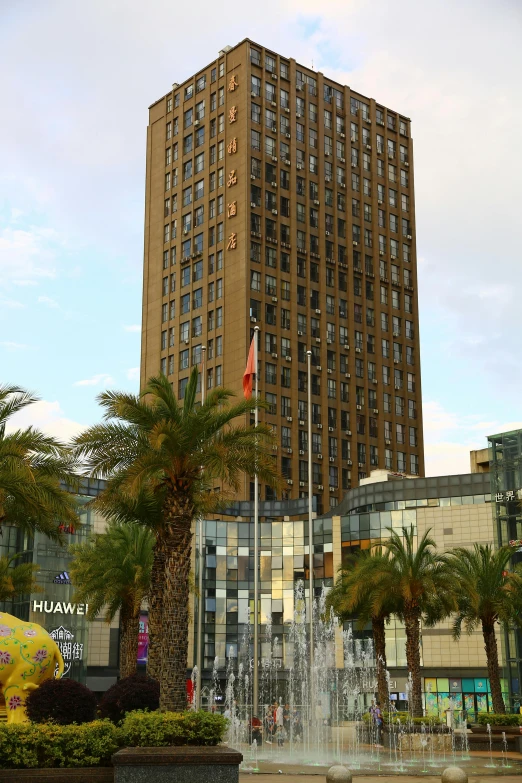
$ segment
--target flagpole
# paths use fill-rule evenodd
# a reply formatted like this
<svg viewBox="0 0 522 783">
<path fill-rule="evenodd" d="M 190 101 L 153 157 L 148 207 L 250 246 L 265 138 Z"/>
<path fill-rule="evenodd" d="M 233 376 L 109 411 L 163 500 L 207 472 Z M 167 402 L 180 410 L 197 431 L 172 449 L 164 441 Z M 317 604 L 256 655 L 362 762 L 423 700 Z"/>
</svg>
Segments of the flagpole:
<svg viewBox="0 0 522 783">
<path fill-rule="evenodd" d="M 259 536 L 259 513 L 258 490 L 258 476 L 256 471 L 254 478 L 254 629 L 253 694 L 253 716 L 258 716 L 258 705 L 259 693 L 258 689 L 259 647 L 259 613 L 258 609 L 259 595 L 259 552 L 258 548 Z M 255 380 L 255 398 L 257 404 L 259 400 L 258 375 L 258 343 L 260 327 L 254 326 L 254 358 Z M 255 412 L 255 426 L 258 426 L 258 408 L 256 404 Z"/>
<path fill-rule="evenodd" d="M 203 623 L 202 622 L 204 602 L 203 597 L 203 561 L 204 557 L 203 534 L 203 522 L 201 514 L 198 519 L 198 537 L 199 559 L 198 588 L 198 607 L 197 640 L 196 663 L 197 668 L 196 677 L 196 710 L 201 709 L 202 658 L 203 643 L 202 632 Z M 206 347 L 202 346 L 201 400 L 202 406 L 205 402 L 206 380 Z"/>
<path fill-rule="evenodd" d="M 312 510 L 313 496 L 312 473 L 312 415 L 311 364 L 312 352 L 308 349 L 307 354 L 307 391 L 308 435 L 308 531 L 309 543 L 308 547 L 309 561 L 309 636 L 310 643 L 309 646 L 310 668 L 310 704 L 312 709 L 313 705 L 312 701 L 313 697 L 313 670 L 314 648 L 313 609 L 313 529 Z M 314 715 L 310 715 L 311 719 L 314 720 Z"/>
</svg>

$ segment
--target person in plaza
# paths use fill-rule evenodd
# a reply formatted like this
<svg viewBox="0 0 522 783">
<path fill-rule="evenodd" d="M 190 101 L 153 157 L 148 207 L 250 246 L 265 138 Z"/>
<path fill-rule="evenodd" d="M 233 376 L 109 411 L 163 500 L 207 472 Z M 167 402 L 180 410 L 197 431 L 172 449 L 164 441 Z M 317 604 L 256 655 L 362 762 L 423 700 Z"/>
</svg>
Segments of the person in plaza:
<svg viewBox="0 0 522 783">
<path fill-rule="evenodd" d="M 286 738 L 286 732 L 282 723 L 281 725 L 277 725 L 276 736 L 277 743 L 278 747 L 282 747 L 284 746 L 284 742 Z"/>
<path fill-rule="evenodd" d="M 284 725 L 284 711 L 282 703 L 277 705 L 275 719 L 276 717 L 276 726 L 277 728 L 285 726 Z"/>
<path fill-rule="evenodd" d="M 296 742 L 301 742 L 303 738 L 303 729 L 302 725 L 301 716 L 298 710 L 294 708 L 293 719 L 293 728 L 294 738 Z"/>
<path fill-rule="evenodd" d="M 283 725 L 285 729 L 287 736 L 289 735 L 290 727 L 290 721 L 291 715 L 290 710 L 290 706 L 287 702 L 284 706 L 283 715 Z"/>
<path fill-rule="evenodd" d="M 376 702 L 373 712 L 373 718 L 375 727 L 376 737 L 376 747 L 383 747 L 382 742 L 383 717 L 379 702 Z"/>
<path fill-rule="evenodd" d="M 262 721 L 256 716 L 252 716 L 250 724 L 250 744 L 252 744 L 255 740 L 257 745 L 260 746 L 262 743 Z"/>
<path fill-rule="evenodd" d="M 266 710 L 265 717 L 265 728 L 266 744 L 272 744 L 272 740 L 274 729 L 274 714 L 273 705 L 269 705 Z"/>
</svg>

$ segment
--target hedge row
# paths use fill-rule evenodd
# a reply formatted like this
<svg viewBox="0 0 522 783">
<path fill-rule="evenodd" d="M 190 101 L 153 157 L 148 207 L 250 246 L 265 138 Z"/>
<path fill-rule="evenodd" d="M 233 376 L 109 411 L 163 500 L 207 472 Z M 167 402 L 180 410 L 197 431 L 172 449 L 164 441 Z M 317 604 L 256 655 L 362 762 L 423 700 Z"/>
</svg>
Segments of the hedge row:
<svg viewBox="0 0 522 783">
<path fill-rule="evenodd" d="M 228 722 L 222 715 L 203 712 L 165 713 L 136 711 L 127 715 L 121 726 L 116 726 L 108 720 L 100 720 L 80 725 L 30 724 L 0 725 L 0 768 L 6 769 L 109 766 L 112 754 L 122 747 L 155 747 L 173 745 L 217 745 L 224 735 Z"/>
<path fill-rule="evenodd" d="M 478 721 L 479 725 L 485 726 L 488 724 L 492 726 L 498 725 L 503 726 L 518 726 L 522 725 L 521 719 L 521 715 L 513 713 L 500 714 L 492 713 L 479 713 L 477 721 Z"/>
</svg>

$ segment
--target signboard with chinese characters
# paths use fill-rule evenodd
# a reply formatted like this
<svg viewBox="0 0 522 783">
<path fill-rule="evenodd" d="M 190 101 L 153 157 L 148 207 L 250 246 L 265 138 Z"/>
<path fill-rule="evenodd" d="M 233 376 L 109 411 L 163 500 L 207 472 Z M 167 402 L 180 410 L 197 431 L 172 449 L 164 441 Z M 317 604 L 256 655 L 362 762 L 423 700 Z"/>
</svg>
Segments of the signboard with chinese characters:
<svg viewBox="0 0 522 783">
<path fill-rule="evenodd" d="M 137 660 L 138 664 L 146 664 L 148 659 L 148 645 L 149 641 L 148 630 L 148 617 L 144 615 L 141 615 L 139 623 L 138 649 Z"/>
<path fill-rule="evenodd" d="M 49 634 L 57 643 L 65 663 L 63 677 L 68 676 L 75 661 L 80 664 L 83 660 L 83 649 L 84 645 L 75 641 L 75 635 L 71 630 L 67 629 L 63 626 L 48 631 Z"/>
<path fill-rule="evenodd" d="M 495 494 L 495 501 L 498 503 L 504 503 L 511 502 L 515 501 L 519 499 L 522 491 L 520 490 L 517 491 L 513 490 L 507 490 L 503 492 L 501 490 Z"/>
</svg>

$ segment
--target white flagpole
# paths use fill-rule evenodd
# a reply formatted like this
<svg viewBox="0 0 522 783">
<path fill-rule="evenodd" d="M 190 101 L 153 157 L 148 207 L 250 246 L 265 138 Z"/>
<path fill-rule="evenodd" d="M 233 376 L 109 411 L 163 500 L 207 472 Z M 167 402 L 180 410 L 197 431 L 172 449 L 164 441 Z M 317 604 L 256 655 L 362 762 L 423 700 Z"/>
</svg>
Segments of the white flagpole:
<svg viewBox="0 0 522 783">
<path fill-rule="evenodd" d="M 198 611 L 197 634 L 197 641 L 196 664 L 197 668 L 196 679 L 196 709 L 201 709 L 202 657 L 203 648 L 202 623 L 204 605 L 203 592 L 203 568 L 204 556 L 203 533 L 203 521 L 201 516 L 199 516 L 198 523 L 198 538 L 199 560 L 198 587 Z M 202 345 L 201 401 L 203 405 L 205 401 L 206 381 L 206 347 Z"/>
<path fill-rule="evenodd" d="M 312 709 L 313 689 L 313 680 L 314 639 L 313 618 L 313 526 L 312 513 L 313 495 L 312 472 L 312 417 L 311 362 L 312 352 L 308 349 L 307 354 L 307 391 L 308 425 L 308 531 L 309 543 L 308 547 L 309 559 L 309 633 L 310 644 L 309 646 L 310 664 L 310 703 Z M 311 720 L 315 720 L 312 713 Z"/>
<path fill-rule="evenodd" d="M 259 609 L 258 605 L 259 601 L 259 552 L 258 548 L 259 536 L 259 513 L 258 490 L 258 477 L 256 472 L 254 479 L 254 659 L 253 663 L 254 667 L 253 676 L 253 716 L 258 716 L 258 700 L 259 696 L 258 685 L 259 651 Z M 255 380 L 255 397 L 257 403 L 259 399 L 258 376 L 258 342 L 260 329 L 257 325 L 254 329 L 254 358 Z M 258 409 L 256 406 L 255 413 L 255 425 L 258 426 Z"/>
</svg>

